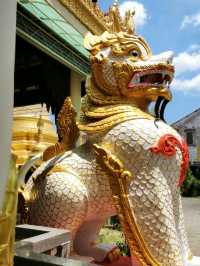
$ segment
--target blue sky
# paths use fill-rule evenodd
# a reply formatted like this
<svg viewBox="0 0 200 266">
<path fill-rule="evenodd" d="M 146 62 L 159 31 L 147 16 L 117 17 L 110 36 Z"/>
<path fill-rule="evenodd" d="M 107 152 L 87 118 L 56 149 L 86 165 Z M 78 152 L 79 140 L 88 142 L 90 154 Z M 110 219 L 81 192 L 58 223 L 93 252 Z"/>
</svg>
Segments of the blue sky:
<svg viewBox="0 0 200 266">
<path fill-rule="evenodd" d="M 157 0 L 149 0 L 125 1 L 121 0 L 119 3 L 122 14 L 127 7 L 133 6 L 136 11 L 136 30 L 138 34 L 143 36 L 147 41 L 155 54 L 170 50 L 174 51 L 174 62 L 176 69 L 176 74 L 175 79 L 171 86 L 173 97 L 172 102 L 168 105 L 165 116 L 167 121 L 171 123 L 194 111 L 195 109 L 200 108 L 200 0 L 169 0 L 165 1 Z M 100 0 L 98 2 L 103 11 L 107 11 L 113 1 L 109 0 L 108 1 Z"/>
</svg>

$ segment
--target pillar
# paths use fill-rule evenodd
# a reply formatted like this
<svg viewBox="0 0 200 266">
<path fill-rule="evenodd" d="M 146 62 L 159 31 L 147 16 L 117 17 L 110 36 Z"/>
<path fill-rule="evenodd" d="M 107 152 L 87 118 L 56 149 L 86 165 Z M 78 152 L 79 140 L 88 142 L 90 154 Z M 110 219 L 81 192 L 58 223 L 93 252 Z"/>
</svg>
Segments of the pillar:
<svg viewBox="0 0 200 266">
<path fill-rule="evenodd" d="M 17 1 L 9 0 L 4 1 L 0 1 L 0 37 L 1 41 L 0 50 L 0 110 L 0 129 L 1 127 L 0 136 L 0 211 L 2 210 L 2 206 L 8 174 L 9 167 L 10 153 L 10 149 L 12 130 L 13 105 L 14 91 L 14 73 L 15 51 L 16 25 L 16 7 Z"/>
<path fill-rule="evenodd" d="M 70 75 L 70 96 L 73 104 L 76 110 L 77 114 L 78 117 L 80 113 L 81 103 L 81 82 L 83 79 L 83 77 L 75 71 L 71 70 Z"/>
<path fill-rule="evenodd" d="M 77 114 L 77 119 L 79 118 L 81 107 L 81 83 L 84 78 L 84 77 L 77 73 L 72 70 L 71 69 L 70 82 L 70 96 L 73 104 L 76 110 Z M 78 146 L 84 143 L 85 142 L 85 138 L 84 135 L 80 134 L 80 136 L 76 144 Z"/>
</svg>

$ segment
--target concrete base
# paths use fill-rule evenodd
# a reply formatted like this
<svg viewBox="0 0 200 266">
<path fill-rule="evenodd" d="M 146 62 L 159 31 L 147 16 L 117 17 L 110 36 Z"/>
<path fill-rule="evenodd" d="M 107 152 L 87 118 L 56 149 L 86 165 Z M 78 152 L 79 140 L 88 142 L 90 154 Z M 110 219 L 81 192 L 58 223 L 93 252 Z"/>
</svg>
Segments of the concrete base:
<svg viewBox="0 0 200 266">
<path fill-rule="evenodd" d="M 85 262 L 76 260 L 74 260 L 63 258 L 52 256 L 51 256 L 44 254 L 34 253 L 24 249 L 18 249 L 16 252 L 16 254 L 14 260 L 14 266 L 60 266 L 98 266 L 98 265 Z"/>
<path fill-rule="evenodd" d="M 30 225 L 24 225 L 26 224 L 16 226 L 16 239 L 18 240 L 15 244 L 15 251 L 14 266 L 25 266 L 29 265 L 34 266 L 65 266 L 94 266 L 96 265 L 89 262 L 93 259 L 84 257 L 77 256 L 72 259 L 68 259 L 71 245 L 70 240 L 70 232 L 66 230 L 59 229 L 40 226 Z"/>
<path fill-rule="evenodd" d="M 75 254 L 71 255 L 67 258 L 69 259 L 76 260 L 89 263 L 93 262 L 95 260 L 91 257 L 86 256 L 82 256 Z"/>
<path fill-rule="evenodd" d="M 47 252 L 47 254 L 52 255 L 56 255 L 60 257 L 68 257 L 70 253 L 71 242 L 70 239 L 70 232 L 66 230 L 47 227 L 24 224 L 22 225 L 17 225 L 16 228 L 16 238 L 15 249 L 22 249 L 22 245 L 23 245 L 23 249 L 27 248 L 29 251 L 36 253 L 43 253 Z"/>
</svg>

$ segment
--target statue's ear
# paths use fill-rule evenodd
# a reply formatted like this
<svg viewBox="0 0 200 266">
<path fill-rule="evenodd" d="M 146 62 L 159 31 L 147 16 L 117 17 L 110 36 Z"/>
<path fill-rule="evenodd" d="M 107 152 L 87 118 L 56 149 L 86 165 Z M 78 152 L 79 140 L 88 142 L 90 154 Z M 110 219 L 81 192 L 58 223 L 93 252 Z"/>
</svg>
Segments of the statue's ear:
<svg viewBox="0 0 200 266">
<path fill-rule="evenodd" d="M 106 31 L 101 35 L 99 36 L 91 34 L 91 32 L 89 32 L 85 35 L 84 40 L 84 46 L 92 55 L 96 55 L 103 47 L 106 47 L 106 45 L 105 45 L 112 36 L 112 35 Z"/>
<path fill-rule="evenodd" d="M 92 32 L 87 32 L 84 38 L 84 46 L 87 50 L 91 51 L 92 49 L 92 40 L 93 40 L 95 36 L 92 34 L 90 33 Z"/>
<path fill-rule="evenodd" d="M 100 50 L 102 45 L 101 42 L 101 36 L 97 36 L 92 34 L 89 32 L 85 35 L 84 42 L 84 46 L 91 54 L 96 55 L 96 54 L 99 50 L 99 48 Z"/>
</svg>

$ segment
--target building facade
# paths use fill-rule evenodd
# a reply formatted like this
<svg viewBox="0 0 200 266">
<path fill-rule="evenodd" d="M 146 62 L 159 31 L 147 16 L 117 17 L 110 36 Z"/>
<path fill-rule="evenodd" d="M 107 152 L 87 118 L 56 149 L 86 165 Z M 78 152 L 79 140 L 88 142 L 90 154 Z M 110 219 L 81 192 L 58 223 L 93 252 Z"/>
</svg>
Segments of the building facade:
<svg viewBox="0 0 200 266">
<path fill-rule="evenodd" d="M 15 109 L 14 116 L 14 122 L 18 121 L 17 127 L 13 123 L 13 130 L 12 149 L 21 158 L 17 159 L 24 164 L 25 161 L 22 155 L 26 153 L 27 160 L 29 158 L 28 154 L 33 155 L 32 151 L 35 141 L 35 136 L 32 134 L 30 139 L 29 128 L 37 128 L 37 116 L 34 115 L 34 108 L 40 106 L 44 103 L 44 106 L 54 114 L 56 119 L 66 97 L 70 96 L 77 113 L 79 113 L 81 104 L 81 98 L 85 92 L 84 84 L 86 77 L 90 72 L 89 54 L 83 45 L 84 36 L 89 31 L 95 34 L 99 34 L 106 30 L 104 15 L 97 5 L 90 0 L 78 0 L 74 1 L 56 0 L 39 0 L 35 1 L 29 0 L 17 0 L 16 42 L 15 57 L 14 100 L 14 105 Z M 21 113 L 20 116 L 16 110 L 23 110 L 23 120 Z M 26 134 L 21 130 L 26 126 Z M 41 140 L 37 145 L 44 146 Z M 27 119 L 33 121 L 30 126 L 30 121 L 26 124 Z M 50 132 L 44 136 L 53 134 L 50 129 Z M 32 111 L 27 113 L 27 108 Z M 43 132 L 48 129 L 44 128 Z"/>
<path fill-rule="evenodd" d="M 200 176 L 200 108 L 190 114 L 186 116 L 171 125 L 183 136 L 187 143 L 189 148 L 190 160 L 191 167 L 193 171 L 196 175 Z"/>
</svg>

